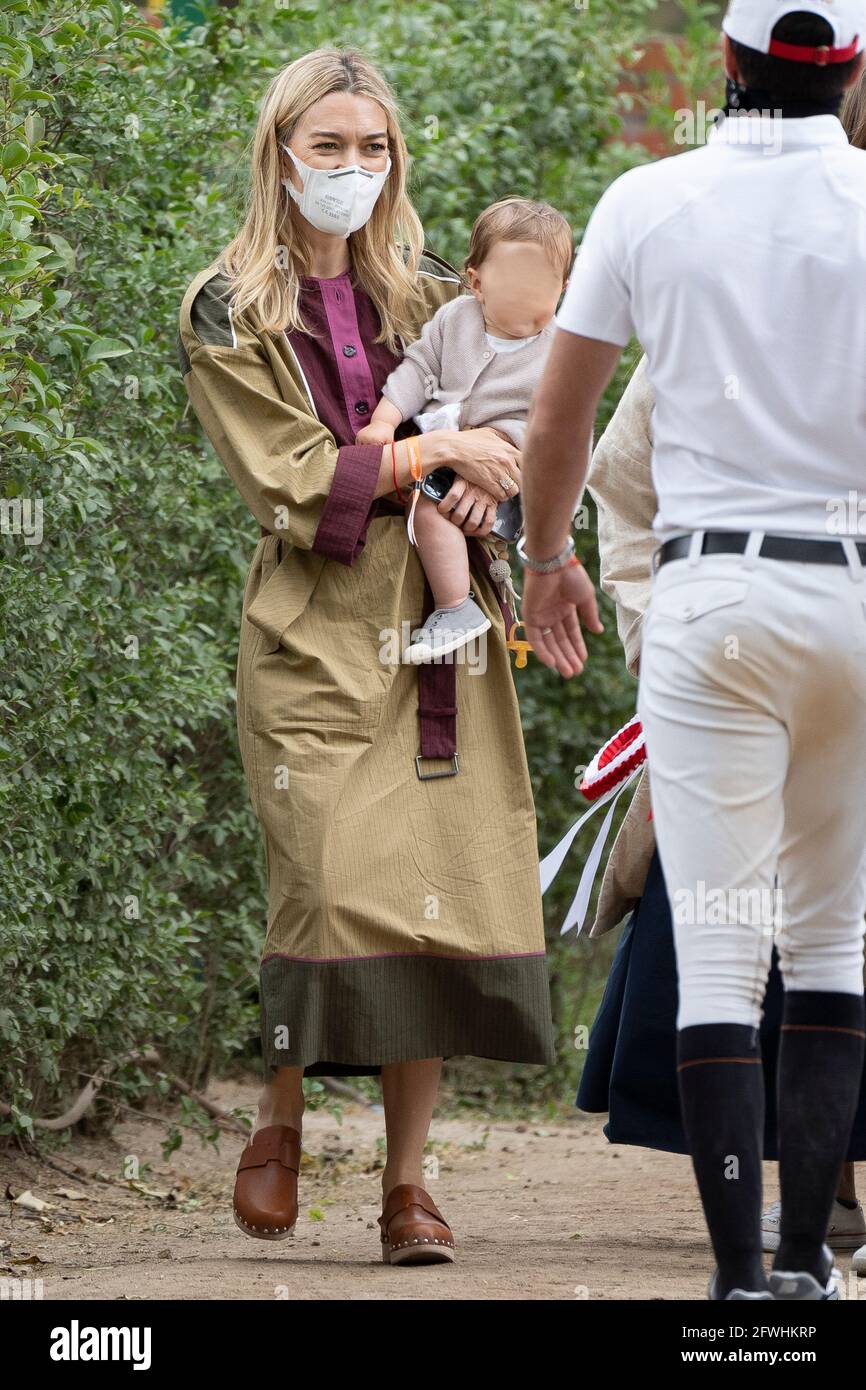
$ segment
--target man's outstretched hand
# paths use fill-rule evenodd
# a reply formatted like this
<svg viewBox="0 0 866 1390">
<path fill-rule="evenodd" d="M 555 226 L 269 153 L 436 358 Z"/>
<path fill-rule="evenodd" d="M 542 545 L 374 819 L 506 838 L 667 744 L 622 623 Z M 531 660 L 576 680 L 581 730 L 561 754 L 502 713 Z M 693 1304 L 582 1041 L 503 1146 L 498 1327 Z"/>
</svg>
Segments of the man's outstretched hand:
<svg viewBox="0 0 866 1390">
<path fill-rule="evenodd" d="M 581 628 L 581 621 L 589 632 L 600 633 L 605 630 L 599 618 L 594 587 L 582 565 L 571 565 L 544 575 L 524 571 L 524 585 L 521 606 L 521 617 L 526 636 L 539 660 L 545 665 L 557 669 L 565 679 L 581 673 L 588 656 Z"/>
</svg>

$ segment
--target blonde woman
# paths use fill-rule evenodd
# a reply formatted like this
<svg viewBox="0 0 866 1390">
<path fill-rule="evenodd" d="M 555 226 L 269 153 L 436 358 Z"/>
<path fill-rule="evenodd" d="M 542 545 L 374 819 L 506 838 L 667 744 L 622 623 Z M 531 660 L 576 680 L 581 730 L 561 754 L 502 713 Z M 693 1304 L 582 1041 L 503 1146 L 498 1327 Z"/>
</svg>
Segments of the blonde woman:
<svg viewBox="0 0 866 1390">
<path fill-rule="evenodd" d="M 264 1086 L 251 1139 L 239 1162 L 234 1198 L 235 1221 L 248 1236 L 282 1240 L 296 1224 L 304 1075 L 381 1074 L 388 1150 L 382 1180 L 381 1251 L 391 1264 L 453 1260 L 452 1229 L 422 1183 L 422 1159 L 444 1057 L 464 1054 L 540 1065 L 554 1060 L 540 897 L 534 806 L 505 639 L 506 598 L 503 542 L 490 535 L 497 504 L 520 488 L 519 452 L 493 429 L 434 430 L 414 438 L 412 422 L 398 429 L 395 446 L 355 445 L 355 435 L 370 419 L 386 377 L 438 307 L 464 290 L 458 272 L 424 247 L 423 231 L 405 190 L 409 158 L 393 93 L 373 65 L 354 50 L 321 49 L 300 57 L 275 77 L 264 98 L 255 135 L 247 217 L 233 243 L 189 285 L 181 308 L 179 353 L 190 400 L 219 457 L 262 530 L 245 583 L 237 674 L 238 730 L 249 795 L 262 827 L 268 870 L 268 922 L 260 973 Z M 491 622 L 476 666 L 445 661 L 422 669 L 400 662 L 401 643 L 430 610 L 432 596 L 406 530 L 400 494 L 441 464 L 458 474 L 440 508 L 470 540 L 475 598 Z"/>
</svg>

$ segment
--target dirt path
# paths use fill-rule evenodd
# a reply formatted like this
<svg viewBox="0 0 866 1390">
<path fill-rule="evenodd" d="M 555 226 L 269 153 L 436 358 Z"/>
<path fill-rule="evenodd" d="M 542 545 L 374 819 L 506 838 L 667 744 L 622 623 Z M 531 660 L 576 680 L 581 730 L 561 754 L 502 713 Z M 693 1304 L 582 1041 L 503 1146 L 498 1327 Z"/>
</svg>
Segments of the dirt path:
<svg viewBox="0 0 866 1390">
<path fill-rule="evenodd" d="M 78 1139 L 56 1159 L 69 1175 L 18 1153 L 0 1154 L 1 1189 L 16 1196 L 26 1189 L 54 1207 L 38 1215 L 6 1200 L 0 1225 L 0 1277 L 40 1278 L 45 1299 L 423 1299 L 444 1300 L 703 1299 L 711 1263 L 687 1158 L 606 1144 L 599 1119 L 575 1115 L 548 1126 L 456 1117 L 435 1119 L 431 1136 L 440 1175 L 428 1178 L 429 1189 L 455 1230 L 459 1260 L 452 1266 L 392 1270 L 380 1262 L 377 1228 L 382 1112 L 349 1105 L 340 1124 L 324 1111 L 309 1113 L 306 1121 L 300 1216 L 294 1238 L 282 1243 L 253 1242 L 234 1227 L 230 1207 L 234 1171 L 244 1140 L 224 1136 L 219 1154 L 188 1139 L 167 1163 L 161 1158 L 159 1126 L 136 1119 L 117 1127 L 111 1141 Z M 210 1095 L 226 1108 L 252 1104 L 256 1088 L 232 1082 L 213 1085 Z M 141 1191 L 116 1179 L 128 1154 L 139 1160 Z M 776 1197 L 774 1168 L 766 1166 L 768 1197 Z"/>
</svg>

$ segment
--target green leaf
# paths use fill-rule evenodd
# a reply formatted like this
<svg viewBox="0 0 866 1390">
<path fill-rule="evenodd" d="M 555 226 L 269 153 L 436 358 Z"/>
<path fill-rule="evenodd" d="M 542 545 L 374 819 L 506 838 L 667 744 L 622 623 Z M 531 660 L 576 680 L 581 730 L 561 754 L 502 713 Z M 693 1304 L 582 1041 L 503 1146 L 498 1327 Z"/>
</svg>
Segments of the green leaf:
<svg viewBox="0 0 866 1390">
<path fill-rule="evenodd" d="M 7 169 L 26 163 L 30 155 L 30 148 L 22 142 L 13 140 L 0 148 L 0 167 Z"/>
<path fill-rule="evenodd" d="M 49 232 L 46 237 L 50 244 L 60 257 L 66 269 L 71 271 L 75 268 L 76 255 L 75 250 L 65 238 L 57 233 Z"/>
<path fill-rule="evenodd" d="M 41 115 L 33 113 L 29 113 L 25 119 L 24 124 L 24 131 L 28 142 L 31 147 L 37 145 L 43 138 L 45 131 L 45 120 Z"/>
<path fill-rule="evenodd" d="M 120 339 L 106 338 L 96 338 L 89 346 L 86 355 L 86 360 L 92 363 L 129 354 L 134 350 Z"/>
<path fill-rule="evenodd" d="M 20 433 L 46 438 L 50 438 L 50 433 L 37 423 L 22 417 L 8 416 L 0 426 L 0 435 Z"/>
</svg>

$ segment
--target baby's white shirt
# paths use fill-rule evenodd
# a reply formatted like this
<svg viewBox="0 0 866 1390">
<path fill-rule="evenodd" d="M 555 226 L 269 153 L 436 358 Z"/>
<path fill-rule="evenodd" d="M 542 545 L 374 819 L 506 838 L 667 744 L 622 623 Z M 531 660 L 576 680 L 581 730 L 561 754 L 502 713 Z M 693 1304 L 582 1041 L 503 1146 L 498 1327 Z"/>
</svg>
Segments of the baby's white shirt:
<svg viewBox="0 0 866 1390">
<path fill-rule="evenodd" d="M 485 339 L 495 351 L 504 353 L 513 352 L 535 341 L 541 335 L 539 334 L 520 339 L 514 339 L 497 337 L 485 331 Z"/>
</svg>

